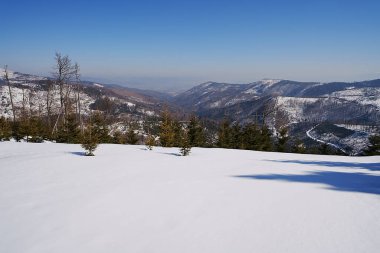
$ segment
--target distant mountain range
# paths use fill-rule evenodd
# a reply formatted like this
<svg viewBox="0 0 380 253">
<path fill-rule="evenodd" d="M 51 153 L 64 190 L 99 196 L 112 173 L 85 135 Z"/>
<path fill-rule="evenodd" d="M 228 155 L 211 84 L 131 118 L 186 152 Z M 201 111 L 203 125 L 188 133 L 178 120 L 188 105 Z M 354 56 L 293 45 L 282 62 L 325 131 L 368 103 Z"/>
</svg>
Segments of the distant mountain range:
<svg viewBox="0 0 380 253">
<path fill-rule="evenodd" d="M 360 82 L 335 82 L 329 83 L 307 82 L 301 82 L 286 80 L 273 80 L 268 79 L 246 84 L 235 84 L 208 82 L 199 85 L 173 98 L 174 103 L 202 117 L 218 120 L 227 119 L 233 122 L 242 124 L 251 123 L 265 124 L 271 127 L 275 133 L 279 128 L 287 127 L 290 134 L 304 141 L 325 142 L 332 146 L 337 147 L 348 154 L 356 154 L 366 147 L 368 136 L 375 133 L 379 133 L 380 125 L 380 79 Z"/>
<path fill-rule="evenodd" d="M 299 104 L 309 105 L 319 103 L 323 101 L 339 100 L 343 104 L 347 104 L 354 106 L 366 107 L 370 111 L 378 111 L 380 107 L 380 99 L 379 95 L 380 87 L 380 79 L 368 81 L 348 83 L 340 82 L 327 83 L 307 82 L 300 82 L 285 80 L 271 80 L 268 79 L 247 84 L 234 84 L 210 82 L 204 83 L 176 96 L 173 101 L 183 107 L 201 114 L 207 114 L 208 112 L 212 115 L 218 110 L 223 109 L 230 111 L 235 111 L 233 115 L 225 115 L 235 118 L 239 121 L 240 114 L 247 116 L 250 105 L 257 107 L 260 103 L 264 102 L 263 98 L 268 97 L 277 98 L 279 103 L 286 104 L 290 101 Z M 239 111 L 233 109 L 237 107 L 244 108 Z"/>
<path fill-rule="evenodd" d="M 239 123 L 251 122 L 256 114 L 262 114 L 269 102 L 278 111 L 282 111 L 288 118 L 289 122 L 317 121 L 350 122 L 350 123 L 375 125 L 379 123 L 380 99 L 380 79 L 376 80 L 349 83 L 339 82 L 328 83 L 306 82 L 300 82 L 285 80 L 264 80 L 247 84 L 233 84 L 210 82 L 199 85 L 179 95 L 174 98 L 174 103 L 200 115 L 216 119 L 228 118 Z"/>
</svg>

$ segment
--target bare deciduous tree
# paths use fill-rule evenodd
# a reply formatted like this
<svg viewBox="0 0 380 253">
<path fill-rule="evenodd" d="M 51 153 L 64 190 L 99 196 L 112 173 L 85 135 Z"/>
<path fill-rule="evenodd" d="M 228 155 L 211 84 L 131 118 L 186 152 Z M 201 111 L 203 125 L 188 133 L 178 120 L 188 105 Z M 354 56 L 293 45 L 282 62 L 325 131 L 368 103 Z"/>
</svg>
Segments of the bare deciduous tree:
<svg viewBox="0 0 380 253">
<path fill-rule="evenodd" d="M 46 102 L 47 120 L 47 122 L 49 130 L 50 132 L 51 128 L 51 117 L 53 98 L 53 92 L 54 86 L 52 81 L 48 79 L 47 84 Z"/>
<path fill-rule="evenodd" d="M 64 121 L 67 114 L 69 98 L 70 93 L 71 89 L 70 85 L 69 85 L 74 73 L 74 70 L 70 59 L 67 55 L 63 57 L 58 51 L 55 55 L 55 60 L 56 64 L 54 68 L 55 70 L 54 74 L 53 74 L 56 81 L 56 86 L 57 84 L 59 88 L 60 104 L 60 111 L 54 126 L 53 128 L 52 135 L 57 130 L 58 124 L 61 117 L 64 123 Z"/>
<path fill-rule="evenodd" d="M 82 135 L 83 133 L 83 124 L 81 112 L 81 105 L 80 92 L 81 88 L 80 83 L 80 67 L 78 63 L 75 63 L 74 68 L 74 72 L 76 84 L 76 107 L 77 119 L 80 125 L 81 133 Z"/>
<path fill-rule="evenodd" d="M 7 84 L 9 92 L 10 99 L 12 111 L 13 117 L 13 123 L 14 123 L 16 118 L 15 114 L 15 110 L 14 106 L 13 99 L 12 91 L 10 83 L 9 76 L 8 72 L 7 65 L 5 65 L 4 72 L 4 78 Z"/>
<path fill-rule="evenodd" d="M 55 56 L 55 60 L 56 64 L 55 69 L 54 76 L 56 80 L 56 83 L 59 87 L 60 100 L 60 104 L 63 109 L 64 105 L 64 97 L 65 97 L 64 93 L 65 85 L 67 85 L 72 77 L 73 73 L 73 68 L 71 62 L 71 61 L 67 55 L 63 57 L 60 53 L 56 53 Z"/>
</svg>

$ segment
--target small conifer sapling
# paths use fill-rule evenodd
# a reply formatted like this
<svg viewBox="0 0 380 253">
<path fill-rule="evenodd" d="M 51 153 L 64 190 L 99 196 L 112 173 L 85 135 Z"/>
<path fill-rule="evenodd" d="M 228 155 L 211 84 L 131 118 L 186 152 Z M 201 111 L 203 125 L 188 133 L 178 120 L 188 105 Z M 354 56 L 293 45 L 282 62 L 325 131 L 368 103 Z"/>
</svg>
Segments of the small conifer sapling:
<svg viewBox="0 0 380 253">
<path fill-rule="evenodd" d="M 182 156 L 186 156 L 190 154 L 191 148 L 191 147 L 187 131 L 183 130 L 185 131 L 182 131 L 180 142 L 180 152 Z"/>
<path fill-rule="evenodd" d="M 86 156 L 94 156 L 94 152 L 96 149 L 98 145 L 98 141 L 97 137 L 93 134 L 92 135 L 91 130 L 86 130 L 84 133 L 81 146 L 86 150 Z"/>
</svg>

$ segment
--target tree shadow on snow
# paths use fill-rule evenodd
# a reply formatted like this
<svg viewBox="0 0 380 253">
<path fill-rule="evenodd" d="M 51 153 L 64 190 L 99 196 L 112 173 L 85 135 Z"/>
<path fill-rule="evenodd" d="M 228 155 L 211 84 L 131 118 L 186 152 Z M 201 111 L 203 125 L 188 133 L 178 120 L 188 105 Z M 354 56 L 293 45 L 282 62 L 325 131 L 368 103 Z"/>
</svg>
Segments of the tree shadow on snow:
<svg viewBox="0 0 380 253">
<path fill-rule="evenodd" d="M 67 152 L 73 155 L 82 156 L 86 156 L 86 153 L 84 152 Z"/>
<path fill-rule="evenodd" d="M 375 194 L 380 195 L 380 176 L 363 173 L 334 172 L 326 171 L 318 171 L 309 174 L 303 175 L 278 174 L 256 175 L 243 175 L 233 176 L 236 178 L 246 179 L 261 180 L 274 180 L 290 182 L 322 184 L 326 186 L 325 188 L 327 189 L 339 191 L 357 192 L 362 193 Z"/>
<path fill-rule="evenodd" d="M 171 153 L 163 152 L 158 152 L 158 153 L 167 155 L 176 156 L 181 156 L 181 154 L 172 152 Z"/>
<path fill-rule="evenodd" d="M 366 169 L 372 171 L 380 171 L 380 163 L 364 163 L 344 162 L 323 161 L 312 161 L 292 160 L 264 160 L 266 161 L 284 163 L 291 163 L 309 165 L 323 166 L 330 167 L 342 167 L 360 169 Z"/>
</svg>

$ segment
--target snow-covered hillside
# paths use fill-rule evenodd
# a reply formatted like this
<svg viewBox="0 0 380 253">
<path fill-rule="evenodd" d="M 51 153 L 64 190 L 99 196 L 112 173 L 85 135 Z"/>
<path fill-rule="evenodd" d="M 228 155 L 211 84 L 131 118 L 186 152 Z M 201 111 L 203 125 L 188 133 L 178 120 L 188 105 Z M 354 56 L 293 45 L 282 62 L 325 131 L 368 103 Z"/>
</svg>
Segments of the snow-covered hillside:
<svg viewBox="0 0 380 253">
<path fill-rule="evenodd" d="M 116 111 L 120 114 L 129 115 L 146 115 L 150 116 L 158 114 L 159 102 L 153 98 L 137 92 L 137 90 L 132 91 L 127 88 L 115 85 L 109 86 L 93 82 L 86 81 L 82 81 L 80 94 L 82 114 L 87 114 L 96 107 L 95 103 L 103 98 L 108 97 L 117 107 Z M 30 113 L 36 115 L 47 115 L 47 88 L 48 78 L 39 76 L 12 71 L 8 69 L 8 76 L 10 81 L 13 101 L 15 107 L 16 115 L 21 113 L 21 108 L 25 108 Z M 0 68 L 0 117 L 10 118 L 12 116 L 10 96 L 8 87 L 5 83 L 5 70 Z M 58 114 L 60 109 L 60 102 L 59 87 L 53 84 L 50 95 L 50 100 L 51 113 Z M 76 94 L 76 90 L 67 86 L 64 91 L 74 102 Z"/>
<path fill-rule="evenodd" d="M 2 142 L 0 146 L 0 252 L 39 252 L 113 252 L 248 252 L 295 252 L 374 253 L 380 249 L 380 157 L 347 157 L 304 155 L 219 149 L 208 149 L 194 148 L 189 157 L 179 157 L 177 148 L 157 148 L 148 152 L 143 146 L 101 145 L 95 157 L 84 157 L 79 145 L 45 143 L 41 144 Z"/>
<path fill-rule="evenodd" d="M 24 108 L 28 111 L 32 111 L 34 114 L 42 115 L 46 115 L 47 113 L 46 103 L 47 99 L 47 91 L 43 90 L 36 84 L 31 83 L 24 87 L 11 87 L 12 96 L 14 104 L 17 109 Z M 11 102 L 10 101 L 9 90 L 7 86 L 0 86 L 0 116 L 7 118 L 12 118 Z M 87 93 L 81 92 L 80 95 L 81 101 L 82 113 L 88 114 L 90 110 L 90 105 L 95 102 L 95 98 L 90 97 Z M 56 89 L 53 91 L 50 99 L 51 103 L 52 113 L 59 113 L 60 103 L 59 91 Z M 73 92 L 69 95 L 73 100 L 76 94 Z"/>
<path fill-rule="evenodd" d="M 299 122 L 303 120 L 304 120 L 305 116 L 306 116 L 304 111 L 306 106 L 310 105 L 318 101 L 320 99 L 318 98 L 313 98 L 291 97 L 286 97 L 280 96 L 276 98 L 276 107 L 285 112 L 289 119 L 289 122 Z"/>
<path fill-rule="evenodd" d="M 359 89 L 347 89 L 342 91 L 338 91 L 333 93 L 329 96 L 334 97 L 335 97 L 343 99 L 350 101 L 354 101 L 361 104 L 366 105 L 372 105 L 376 107 L 380 110 L 380 88 L 361 88 Z"/>
</svg>

